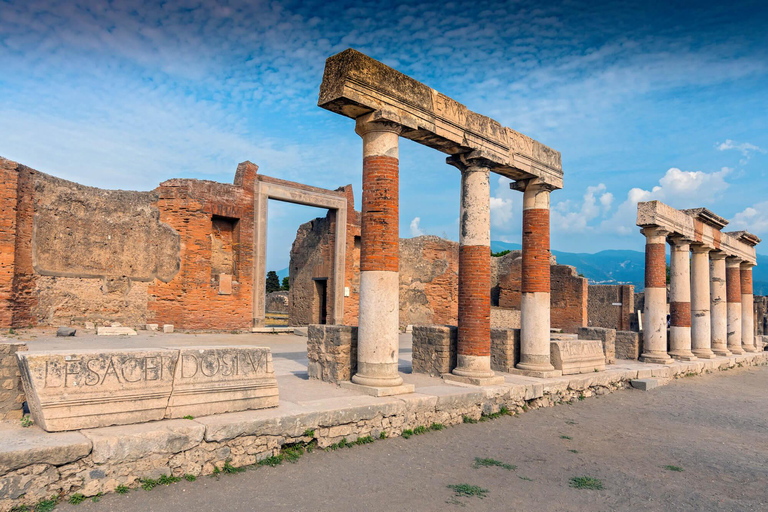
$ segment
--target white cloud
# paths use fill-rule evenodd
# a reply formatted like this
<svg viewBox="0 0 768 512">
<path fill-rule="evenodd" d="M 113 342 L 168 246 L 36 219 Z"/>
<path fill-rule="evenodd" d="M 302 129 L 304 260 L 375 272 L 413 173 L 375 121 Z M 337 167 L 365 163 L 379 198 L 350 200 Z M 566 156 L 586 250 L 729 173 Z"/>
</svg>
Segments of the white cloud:
<svg viewBox="0 0 768 512">
<path fill-rule="evenodd" d="M 659 181 L 659 185 L 649 190 L 638 188 L 633 188 L 628 192 L 626 200 L 618 206 L 614 215 L 601 223 L 600 227 L 603 232 L 625 235 L 636 232 L 636 221 L 637 203 L 652 200 L 659 200 L 676 208 L 690 208 L 704 206 L 716 200 L 729 185 L 725 179 L 733 170 L 724 166 L 720 171 L 709 173 L 701 171 L 683 171 L 677 168 L 670 168 Z"/>
<path fill-rule="evenodd" d="M 427 234 L 420 228 L 420 224 L 421 220 L 420 217 L 415 217 L 410 223 L 410 233 L 412 237 L 421 236 Z"/>
<path fill-rule="evenodd" d="M 733 150 L 737 150 L 742 153 L 743 156 L 748 157 L 750 152 L 757 151 L 755 152 L 766 153 L 766 150 L 759 147 L 750 143 L 738 143 L 732 140 L 728 139 L 722 143 L 716 144 L 716 148 L 720 151 Z"/>
<path fill-rule="evenodd" d="M 602 215 L 606 215 L 610 210 L 613 200 L 613 195 L 606 191 L 606 185 L 601 183 L 596 186 L 591 186 L 587 187 L 580 207 L 575 207 L 570 200 L 560 202 L 553 207 L 551 213 L 552 228 L 560 231 L 581 232 L 593 229 L 589 222 Z"/>
<path fill-rule="evenodd" d="M 497 228 L 502 231 L 508 232 L 513 230 L 512 222 L 514 214 L 513 208 L 514 204 L 513 198 L 515 194 L 519 194 L 519 192 L 514 191 L 509 188 L 511 180 L 504 177 L 498 177 L 496 193 L 490 197 L 491 226 Z"/>
<path fill-rule="evenodd" d="M 759 235 L 768 235 L 768 201 L 763 201 L 745 209 L 734 216 L 728 227 L 736 229 L 743 229 Z"/>
</svg>

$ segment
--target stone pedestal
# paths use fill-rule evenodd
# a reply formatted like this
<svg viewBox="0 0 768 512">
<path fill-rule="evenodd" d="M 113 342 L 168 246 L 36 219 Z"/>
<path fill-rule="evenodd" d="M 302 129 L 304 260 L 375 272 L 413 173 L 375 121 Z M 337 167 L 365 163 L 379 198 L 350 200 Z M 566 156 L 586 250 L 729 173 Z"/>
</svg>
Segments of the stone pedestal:
<svg viewBox="0 0 768 512">
<path fill-rule="evenodd" d="M 335 383 L 350 381 L 356 370 L 357 362 L 358 328 L 353 326 L 333 325 L 310 325 L 307 330 L 307 340 L 308 372 L 309 378 Z"/>
<path fill-rule="evenodd" d="M 742 344 L 742 337 L 741 312 L 742 308 L 741 299 L 741 280 L 740 269 L 741 259 L 729 256 L 726 260 L 726 286 L 727 308 L 727 345 L 729 350 L 734 354 L 739 355 L 745 353 Z"/>
<path fill-rule="evenodd" d="M 670 237 L 671 258 L 669 302 L 670 308 L 669 356 L 679 360 L 689 361 L 698 359 L 691 351 L 691 316 L 690 241 L 680 237 Z"/>
<path fill-rule="evenodd" d="M 578 332 L 578 338 L 581 340 L 598 340 L 602 342 L 603 351 L 605 356 L 605 364 L 614 364 L 616 359 L 616 337 L 617 331 L 613 329 L 597 327 L 581 327 Z"/>
<path fill-rule="evenodd" d="M 727 301 L 726 278 L 726 254 L 717 250 L 710 253 L 710 290 L 711 300 L 710 304 L 711 320 L 711 347 L 713 352 L 718 356 L 723 356 L 730 357 L 732 354 L 727 345 L 728 331 L 728 316 Z"/>
<path fill-rule="evenodd" d="M 645 280 L 643 330 L 644 341 L 642 354 L 639 359 L 644 362 L 666 364 L 673 362 L 667 352 L 666 291 L 666 236 L 668 232 L 658 227 L 650 226 L 642 229 L 642 233 L 646 236 L 645 273 Z"/>
<path fill-rule="evenodd" d="M 549 188 L 533 180 L 525 184 L 523 202 L 522 271 L 521 296 L 521 346 L 520 361 L 516 367 L 522 373 L 532 376 L 546 377 L 556 373 L 550 359 L 550 226 L 549 222 L 550 194 Z"/>
<path fill-rule="evenodd" d="M 569 375 L 583 373 L 589 373 L 605 370 L 605 358 L 602 346 L 602 342 L 597 340 L 561 340 L 551 342 L 551 360 L 556 370 L 560 370 L 563 375 Z"/>
<path fill-rule="evenodd" d="M 702 245 L 693 245 L 691 260 L 691 344 L 693 354 L 700 358 L 709 359 L 716 356 L 711 349 L 711 324 L 710 301 L 710 272 L 709 257 L 710 249 Z"/>
<path fill-rule="evenodd" d="M 513 372 L 520 358 L 520 329 L 503 329 L 491 329 L 491 366 L 493 370 L 503 372 Z"/>
<path fill-rule="evenodd" d="M 742 309 L 741 313 L 742 347 L 745 352 L 753 352 L 757 351 L 755 344 L 754 313 L 753 283 L 752 276 L 752 264 L 747 262 L 742 262 L 740 269 L 741 303 Z"/>
<path fill-rule="evenodd" d="M 412 372 L 417 373 L 422 373 L 437 377 L 451 372 L 456 366 L 457 337 L 458 331 L 457 326 L 439 325 L 414 325 L 412 332 Z"/>
</svg>

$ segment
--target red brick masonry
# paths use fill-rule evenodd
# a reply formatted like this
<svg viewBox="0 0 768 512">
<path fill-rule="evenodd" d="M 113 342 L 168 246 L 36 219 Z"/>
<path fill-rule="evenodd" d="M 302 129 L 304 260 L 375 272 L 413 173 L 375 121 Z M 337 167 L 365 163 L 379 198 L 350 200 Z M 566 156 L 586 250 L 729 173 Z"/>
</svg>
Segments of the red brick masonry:
<svg viewBox="0 0 768 512">
<path fill-rule="evenodd" d="M 727 302 L 732 303 L 741 303 L 741 273 L 739 268 L 726 268 L 726 288 Z"/>
<path fill-rule="evenodd" d="M 363 168 L 362 216 L 361 237 L 361 254 L 360 265 L 361 271 L 388 271 L 397 272 L 399 268 L 399 195 L 398 170 L 399 162 L 397 158 L 382 156 L 364 157 Z"/>
<path fill-rule="evenodd" d="M 740 269 L 740 280 L 741 294 L 753 294 L 753 280 L 752 269 L 750 268 L 748 269 Z"/>
<path fill-rule="evenodd" d="M 549 232 L 550 228 L 549 209 L 528 209 L 523 211 L 522 264 L 522 284 L 521 289 L 522 293 L 533 292 L 550 292 L 550 239 Z"/>
<path fill-rule="evenodd" d="M 650 288 L 666 288 L 666 264 L 665 255 L 666 247 L 663 242 L 658 244 L 646 244 L 645 267 L 645 287 Z"/>
<path fill-rule="evenodd" d="M 480 356 L 490 356 L 490 296 L 489 292 L 491 279 L 490 258 L 490 246 L 461 246 L 459 256 L 459 297 L 457 353 L 461 355 Z"/>
<path fill-rule="evenodd" d="M 676 327 L 691 327 L 691 307 L 690 302 L 670 302 L 670 325 Z"/>
</svg>

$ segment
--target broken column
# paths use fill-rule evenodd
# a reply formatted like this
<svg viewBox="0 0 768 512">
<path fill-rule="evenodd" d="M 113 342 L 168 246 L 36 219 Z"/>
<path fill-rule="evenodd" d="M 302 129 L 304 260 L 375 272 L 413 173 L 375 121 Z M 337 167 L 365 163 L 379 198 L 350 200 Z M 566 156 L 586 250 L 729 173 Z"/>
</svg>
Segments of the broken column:
<svg viewBox="0 0 768 512">
<path fill-rule="evenodd" d="M 710 284 L 710 275 L 709 254 L 711 249 L 701 244 L 691 245 L 692 251 L 691 262 L 691 344 L 693 354 L 700 358 L 710 359 L 716 356 L 711 348 Z"/>
<path fill-rule="evenodd" d="M 742 262 L 740 266 L 741 309 L 741 325 L 742 347 L 745 352 L 753 352 L 757 351 L 754 338 L 754 306 L 753 289 L 752 270 L 753 264 L 749 262 Z"/>
<path fill-rule="evenodd" d="M 726 253 L 719 251 L 713 251 L 710 255 L 710 276 L 711 312 L 711 335 L 712 351 L 719 356 L 731 356 L 732 354 L 727 345 L 728 329 L 728 311 L 726 297 Z"/>
<path fill-rule="evenodd" d="M 531 180 L 525 183 L 523 202 L 522 266 L 521 301 L 521 347 L 520 362 L 516 365 L 518 369 L 535 376 L 547 376 L 555 370 L 550 361 L 550 247 L 549 225 L 550 188 L 535 180 Z"/>
<path fill-rule="evenodd" d="M 674 236 L 669 238 L 671 254 L 669 303 L 670 307 L 670 346 L 669 355 L 676 359 L 689 361 L 697 359 L 691 350 L 691 300 L 690 259 L 690 241 L 680 236 Z"/>
<path fill-rule="evenodd" d="M 398 325 L 399 303 L 399 175 L 399 125 L 383 121 L 371 122 L 369 114 L 356 119 L 356 131 L 363 139 L 362 221 L 361 234 L 358 351 L 357 373 L 351 379 L 355 384 L 377 388 L 391 388 L 402 386 L 403 382 L 398 372 L 399 332 Z"/>
<path fill-rule="evenodd" d="M 644 227 L 641 231 L 646 238 L 645 265 L 645 274 L 644 322 L 643 354 L 639 357 L 642 362 L 665 364 L 673 362 L 667 352 L 666 291 L 666 239 L 667 231 L 655 226 Z"/>
<path fill-rule="evenodd" d="M 491 270 L 490 225 L 490 195 L 489 168 L 483 160 L 460 155 L 447 158 L 447 163 L 458 168 L 462 172 L 461 183 L 459 261 L 457 365 L 450 375 L 445 375 L 445 379 L 456 380 L 475 385 L 503 384 L 503 376 L 496 377 L 491 368 L 490 306 Z"/>
<path fill-rule="evenodd" d="M 734 354 L 743 354 L 741 334 L 741 280 L 740 269 L 741 259 L 734 257 L 728 257 L 726 260 L 726 286 L 727 308 L 727 341 L 728 349 Z"/>
</svg>

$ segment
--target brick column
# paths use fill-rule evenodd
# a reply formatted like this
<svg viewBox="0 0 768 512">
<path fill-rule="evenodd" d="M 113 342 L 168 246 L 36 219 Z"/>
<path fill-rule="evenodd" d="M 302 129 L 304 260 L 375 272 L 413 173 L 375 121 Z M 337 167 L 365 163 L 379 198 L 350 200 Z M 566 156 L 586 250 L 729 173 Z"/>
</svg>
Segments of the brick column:
<svg viewBox="0 0 768 512">
<path fill-rule="evenodd" d="M 753 352 L 757 351 L 754 338 L 754 308 L 753 289 L 752 270 L 753 264 L 749 262 L 742 262 L 740 266 L 741 307 L 741 324 L 742 348 L 747 352 Z"/>
<path fill-rule="evenodd" d="M 398 372 L 399 332 L 399 181 L 399 126 L 391 123 L 369 121 L 370 114 L 357 119 L 356 131 L 363 139 L 362 215 L 361 236 L 358 349 L 357 373 L 352 378 L 352 383 L 371 388 L 365 391 L 375 395 L 394 394 L 394 390 L 384 393 L 376 389 L 402 387 L 403 381 Z"/>
<path fill-rule="evenodd" d="M 728 315 L 726 297 L 726 254 L 719 251 L 713 251 L 710 255 L 710 284 L 711 306 L 711 331 L 712 351 L 718 356 L 731 356 L 732 354 L 727 345 L 727 336 L 728 332 L 727 319 Z"/>
<path fill-rule="evenodd" d="M 691 291 L 690 268 L 690 240 L 678 236 L 674 236 L 669 239 L 671 253 L 670 284 L 669 300 L 670 308 L 670 346 L 669 355 L 675 359 L 689 361 L 698 359 L 691 351 Z"/>
<path fill-rule="evenodd" d="M 726 286 L 727 308 L 727 341 L 728 349 L 734 354 L 743 354 L 741 330 L 741 276 L 740 269 L 741 259 L 734 257 L 726 257 Z"/>
<path fill-rule="evenodd" d="M 667 352 L 666 292 L 666 236 L 668 232 L 656 226 L 649 226 L 640 230 L 646 237 L 645 268 L 644 312 L 643 325 L 643 352 L 639 359 L 644 362 L 664 364 L 673 362 Z"/>
<path fill-rule="evenodd" d="M 550 194 L 549 188 L 532 180 L 525 184 L 523 203 L 522 266 L 521 301 L 521 336 L 520 361 L 516 366 L 520 373 L 542 377 L 559 374 L 550 361 L 550 228 L 549 220 Z"/>
<path fill-rule="evenodd" d="M 716 356 L 711 349 L 710 285 L 710 275 L 709 254 L 711 249 L 702 245 L 693 245 L 691 261 L 691 341 L 693 354 L 700 358 L 709 359 Z"/>
<path fill-rule="evenodd" d="M 447 158 L 447 163 L 460 169 L 462 173 L 461 184 L 460 218 L 458 306 L 457 366 L 450 374 L 443 376 L 449 380 L 456 380 L 475 385 L 502 384 L 505 378 L 496 376 L 491 369 L 490 353 L 491 347 L 490 326 L 491 253 L 490 246 L 490 195 L 489 168 L 483 160 L 469 158 L 463 154 Z"/>
</svg>

